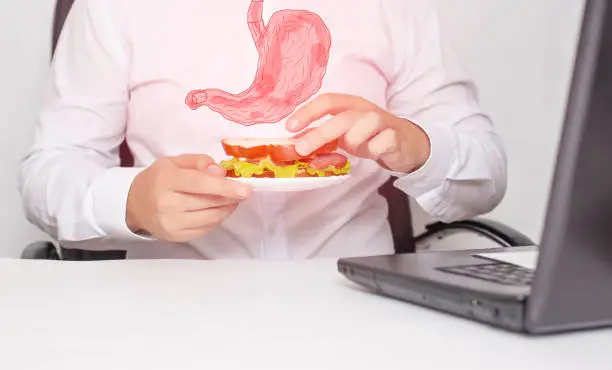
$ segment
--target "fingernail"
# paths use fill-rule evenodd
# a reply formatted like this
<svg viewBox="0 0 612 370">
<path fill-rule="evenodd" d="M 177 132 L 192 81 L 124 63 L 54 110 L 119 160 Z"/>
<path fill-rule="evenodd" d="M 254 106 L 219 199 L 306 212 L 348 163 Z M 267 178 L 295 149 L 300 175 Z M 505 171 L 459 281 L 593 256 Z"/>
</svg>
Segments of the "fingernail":
<svg viewBox="0 0 612 370">
<path fill-rule="evenodd" d="M 217 165 L 213 164 L 207 168 L 207 172 L 208 172 L 214 175 L 224 176 L 226 171 L 221 167 Z"/>
<path fill-rule="evenodd" d="M 207 162 L 205 160 L 201 159 L 199 160 L 198 160 L 196 164 L 196 168 L 199 170 L 205 170 L 206 168 Z"/>
<path fill-rule="evenodd" d="M 296 152 L 301 155 L 306 155 L 310 154 L 310 148 L 309 143 L 303 140 L 301 140 L 296 142 L 295 147 Z"/>
<path fill-rule="evenodd" d="M 292 131 L 296 129 L 298 125 L 298 123 L 297 119 L 294 118 L 290 118 L 286 123 L 287 128 Z"/>
</svg>

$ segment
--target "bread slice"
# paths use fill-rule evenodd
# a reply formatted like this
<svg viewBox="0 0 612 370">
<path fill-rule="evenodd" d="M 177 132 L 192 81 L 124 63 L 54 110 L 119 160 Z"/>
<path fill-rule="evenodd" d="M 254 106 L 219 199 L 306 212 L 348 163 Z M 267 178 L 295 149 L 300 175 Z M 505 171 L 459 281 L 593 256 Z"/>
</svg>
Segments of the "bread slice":
<svg viewBox="0 0 612 370">
<path fill-rule="evenodd" d="M 296 138 L 227 138 L 222 140 L 222 145 L 226 154 L 235 158 L 256 160 L 257 159 L 269 158 L 274 162 L 290 162 L 311 157 L 317 154 L 332 153 L 336 151 L 338 147 L 338 142 L 333 142 L 328 144 L 305 156 L 298 154 L 295 149 Z"/>
</svg>

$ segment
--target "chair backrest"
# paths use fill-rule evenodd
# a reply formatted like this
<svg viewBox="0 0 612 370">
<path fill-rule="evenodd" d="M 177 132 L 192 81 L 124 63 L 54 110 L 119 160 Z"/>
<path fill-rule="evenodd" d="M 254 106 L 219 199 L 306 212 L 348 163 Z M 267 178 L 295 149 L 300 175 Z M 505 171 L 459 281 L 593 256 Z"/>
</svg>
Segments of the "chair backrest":
<svg viewBox="0 0 612 370">
<path fill-rule="evenodd" d="M 409 201 L 405 193 L 398 189 L 393 184 L 396 178 L 392 178 L 379 188 L 379 192 L 386 200 L 388 204 L 388 221 L 392 231 L 394 244 L 396 253 L 412 253 L 416 251 L 416 245 L 412 221 L 412 216 Z"/>
<path fill-rule="evenodd" d="M 395 249 L 396 253 L 410 253 L 415 251 L 415 246 L 410 207 L 408 200 L 405 194 L 393 186 L 393 178 L 380 188 L 380 194 L 386 199 L 389 206 L 388 220 L 392 230 Z M 52 52 L 54 52 L 65 21 L 74 1 L 75 0 L 57 0 L 55 9 L 53 27 Z M 125 141 L 124 141 L 120 148 L 121 165 L 125 167 L 131 167 L 134 163 L 133 157 Z"/>
<path fill-rule="evenodd" d="M 57 0 L 55 7 L 53 23 L 52 38 L 52 55 L 54 54 L 57 43 L 63 27 L 67 16 L 75 0 Z"/>
</svg>

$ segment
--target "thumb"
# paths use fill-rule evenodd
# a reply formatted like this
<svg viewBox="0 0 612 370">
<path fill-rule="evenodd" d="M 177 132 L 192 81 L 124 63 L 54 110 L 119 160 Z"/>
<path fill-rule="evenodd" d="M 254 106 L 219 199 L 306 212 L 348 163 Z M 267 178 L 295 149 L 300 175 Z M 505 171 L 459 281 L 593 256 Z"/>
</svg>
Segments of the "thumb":
<svg viewBox="0 0 612 370">
<path fill-rule="evenodd" d="M 215 162 L 210 156 L 202 154 L 184 154 L 168 158 L 177 166 L 182 169 L 193 169 L 203 171 L 216 164 Z"/>
</svg>

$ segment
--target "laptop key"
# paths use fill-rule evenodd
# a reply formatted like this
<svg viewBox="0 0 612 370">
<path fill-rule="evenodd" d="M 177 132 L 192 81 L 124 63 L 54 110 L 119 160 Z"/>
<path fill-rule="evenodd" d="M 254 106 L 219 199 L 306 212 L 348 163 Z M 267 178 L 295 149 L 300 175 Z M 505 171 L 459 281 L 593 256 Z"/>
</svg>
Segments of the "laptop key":
<svg viewBox="0 0 612 370">
<path fill-rule="evenodd" d="M 479 279 L 493 282 L 505 285 L 521 286 L 530 285 L 533 279 L 533 271 L 517 266 L 505 263 L 489 263 L 485 264 L 469 265 L 439 268 L 438 270 L 445 272 Z"/>
</svg>

